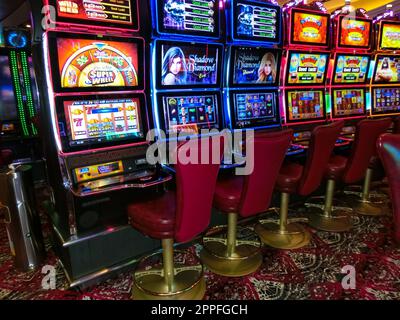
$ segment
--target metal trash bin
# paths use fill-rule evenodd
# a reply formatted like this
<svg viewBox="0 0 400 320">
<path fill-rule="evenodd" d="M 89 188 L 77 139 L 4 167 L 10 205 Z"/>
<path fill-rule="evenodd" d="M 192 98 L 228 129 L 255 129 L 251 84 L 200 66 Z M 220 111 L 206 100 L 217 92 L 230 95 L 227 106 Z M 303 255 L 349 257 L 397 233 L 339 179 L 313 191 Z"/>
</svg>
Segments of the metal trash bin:
<svg viewBox="0 0 400 320">
<path fill-rule="evenodd" d="M 4 222 L 6 227 L 10 245 L 11 252 L 14 257 L 16 268 L 21 271 L 28 271 L 37 268 L 43 261 L 45 257 L 45 248 L 39 215 L 37 211 L 32 174 L 32 167 L 28 165 L 11 165 L 7 168 L 0 169 L 0 221 Z"/>
</svg>

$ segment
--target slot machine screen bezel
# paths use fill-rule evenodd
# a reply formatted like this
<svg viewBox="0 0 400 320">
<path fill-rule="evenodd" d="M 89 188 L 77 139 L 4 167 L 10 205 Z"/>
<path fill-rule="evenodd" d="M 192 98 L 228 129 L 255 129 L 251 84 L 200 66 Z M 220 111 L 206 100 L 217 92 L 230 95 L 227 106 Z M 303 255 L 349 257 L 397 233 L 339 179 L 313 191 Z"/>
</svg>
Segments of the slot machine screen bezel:
<svg viewBox="0 0 400 320">
<path fill-rule="evenodd" d="M 392 90 L 398 89 L 400 92 L 400 86 L 393 86 L 391 87 L 378 87 L 372 88 L 371 97 L 371 115 L 385 115 L 396 114 L 400 114 L 400 105 L 399 103 L 399 108 L 397 111 L 393 110 L 391 111 L 387 110 L 381 111 L 375 111 L 376 101 L 376 90 L 389 89 L 394 89 Z"/>
<path fill-rule="evenodd" d="M 174 133 L 176 133 L 170 129 L 169 124 L 169 119 L 167 119 L 167 113 L 164 108 L 163 98 L 167 97 L 192 96 L 208 96 L 212 95 L 216 97 L 217 106 L 216 110 L 217 114 L 216 126 L 215 129 L 221 130 L 223 121 L 222 104 L 222 97 L 219 91 L 207 91 L 189 92 L 185 92 L 173 91 L 168 93 L 166 92 L 157 94 L 157 105 L 159 117 L 159 122 L 161 129 L 165 131 L 167 135 Z M 199 132 L 200 130 L 203 128 L 199 128 Z"/>
<path fill-rule="evenodd" d="M 306 46 L 328 47 L 330 35 L 330 15 L 327 13 L 296 8 L 293 8 L 290 13 L 290 28 L 286 31 L 291 33 L 290 34 L 290 43 L 305 46 Z M 324 43 L 318 42 L 296 41 L 294 39 L 294 32 L 292 32 L 294 29 L 295 15 L 296 13 L 303 14 L 307 14 L 319 16 L 324 17 L 326 17 L 327 21 L 326 28 L 326 39 Z"/>
<path fill-rule="evenodd" d="M 343 29 L 342 24 L 343 19 L 347 17 L 348 16 L 342 15 L 339 16 L 338 25 L 338 34 L 336 40 L 336 46 L 339 48 L 346 48 L 365 49 L 369 49 L 371 46 L 372 41 L 373 27 L 372 20 L 367 18 L 359 17 L 352 18 L 352 20 L 359 21 L 364 21 L 369 22 L 370 28 L 369 34 L 368 45 L 362 46 L 349 45 L 341 44 L 341 37 Z"/>
<path fill-rule="evenodd" d="M 64 93 L 78 92 L 81 93 L 89 93 L 94 91 L 99 92 L 131 91 L 140 91 L 144 89 L 145 77 L 145 70 L 144 41 L 142 38 L 109 36 L 103 36 L 92 34 L 84 34 L 78 33 L 72 34 L 64 32 L 48 32 L 48 42 L 50 63 L 53 85 L 55 92 Z M 138 68 L 136 71 L 138 78 L 138 86 L 107 86 L 103 87 L 99 86 L 85 87 L 77 87 L 63 88 L 61 81 L 61 74 L 57 41 L 59 39 L 76 39 L 89 40 L 108 41 L 124 43 L 124 44 L 129 43 L 133 44 L 137 46 L 138 64 Z"/>
<path fill-rule="evenodd" d="M 319 89 L 289 89 L 285 91 L 285 117 L 286 123 L 290 124 L 314 122 L 320 122 L 326 120 L 326 108 L 325 93 L 323 88 Z M 322 96 L 322 105 L 321 107 L 323 111 L 323 116 L 316 118 L 301 119 L 291 120 L 289 118 L 289 108 L 288 104 L 289 98 L 289 94 L 292 92 L 311 92 L 320 92 L 322 93 L 321 98 Z"/>
<path fill-rule="evenodd" d="M 395 48 L 387 47 L 382 47 L 383 37 L 383 29 L 385 24 L 393 25 L 397 25 L 400 31 L 400 22 L 398 21 L 382 21 L 380 25 L 379 36 L 378 44 L 379 50 L 400 50 L 400 47 L 393 47 Z"/>
<path fill-rule="evenodd" d="M 353 84 L 358 85 L 366 84 L 368 81 L 368 76 L 369 68 L 371 61 L 372 60 L 370 55 L 368 54 L 361 54 L 343 53 L 337 53 L 335 56 L 334 66 L 333 69 L 332 84 L 335 85 L 349 85 Z M 365 79 L 363 82 L 339 82 L 335 81 L 336 77 L 336 72 L 338 60 L 339 56 L 345 56 L 364 57 L 362 58 L 367 57 L 368 59 L 368 64 L 366 72 Z"/>
<path fill-rule="evenodd" d="M 300 50 L 293 50 L 288 52 L 288 57 L 286 66 L 286 70 L 285 85 L 289 87 L 302 86 L 311 86 L 313 85 L 320 86 L 324 85 L 327 77 L 328 67 L 329 69 L 330 53 L 328 52 L 318 51 L 308 52 Z M 326 62 L 324 74 L 322 81 L 319 83 L 308 83 L 310 82 L 304 83 L 289 83 L 289 80 L 290 74 L 289 70 L 292 54 L 311 54 L 322 55 L 326 55 Z"/>
<path fill-rule="evenodd" d="M 378 65 L 379 57 L 398 57 L 399 59 L 399 64 L 400 62 L 400 56 L 388 53 L 390 54 L 379 53 L 381 54 L 377 54 L 375 58 L 375 64 L 374 69 L 371 80 L 371 83 L 375 85 L 396 85 L 394 86 L 400 85 L 400 75 L 397 82 L 379 82 L 375 81 L 376 75 L 378 69 Z"/>
<path fill-rule="evenodd" d="M 164 34 L 186 36 L 190 36 L 194 37 L 201 36 L 199 37 L 219 38 L 220 34 L 220 26 L 221 16 L 219 5 L 219 0 L 215 0 L 215 6 L 214 8 L 216 13 L 214 19 L 215 17 L 215 28 L 214 32 L 198 31 L 191 31 L 183 30 L 169 29 L 165 28 L 163 18 L 164 18 L 163 11 L 164 4 L 164 0 L 150 0 L 155 2 L 155 10 L 156 18 L 155 20 L 157 32 L 160 34 Z"/>
<path fill-rule="evenodd" d="M 367 115 L 367 91 L 364 87 L 359 88 L 347 87 L 348 88 L 345 87 L 341 88 L 332 88 L 332 91 L 330 96 L 332 109 L 331 110 L 331 117 L 334 119 L 348 118 L 352 118 L 363 117 Z M 337 91 L 342 91 L 344 90 L 362 90 L 364 94 L 363 109 L 364 109 L 363 113 L 358 114 L 340 115 L 336 115 L 335 110 L 334 97 L 334 93 Z"/>
<path fill-rule="evenodd" d="M 58 124 L 62 123 L 65 131 L 65 136 L 61 136 L 60 128 L 58 128 L 58 132 L 64 152 L 72 152 L 87 151 L 93 149 L 98 149 L 115 146 L 116 145 L 126 145 L 134 143 L 144 143 L 146 140 L 146 135 L 149 130 L 149 122 L 146 104 L 146 99 L 143 93 L 130 93 L 128 94 L 115 94 L 111 95 L 107 94 L 68 96 L 60 96 L 56 97 L 57 121 Z M 76 101 L 117 100 L 119 99 L 139 99 L 140 103 L 139 113 L 140 112 L 139 118 L 140 117 L 142 137 L 135 138 L 132 136 L 128 136 L 123 138 L 110 140 L 107 141 L 105 137 L 101 138 L 85 139 L 87 141 L 80 144 L 72 144 L 72 132 L 69 127 L 69 121 L 68 116 L 65 112 L 65 107 L 64 103 L 70 101 Z M 99 141 L 93 141 L 97 139 Z"/>
<path fill-rule="evenodd" d="M 241 129 L 256 128 L 277 127 L 281 125 L 281 119 L 279 107 L 279 91 L 272 89 L 261 89 L 257 90 L 245 90 L 247 91 L 239 90 L 231 90 L 229 93 L 229 100 L 231 119 L 231 123 L 232 129 Z M 249 123 L 239 127 L 238 123 L 244 120 L 238 120 L 237 113 L 236 103 L 235 99 L 235 95 L 240 94 L 265 94 L 271 93 L 274 94 L 275 107 L 274 109 L 275 115 L 271 117 L 260 119 L 253 119 L 249 120 Z M 272 120 L 275 116 L 276 120 Z"/>
<path fill-rule="evenodd" d="M 281 65 L 282 57 L 282 51 L 279 49 L 275 49 L 266 47 L 256 46 L 258 47 L 246 46 L 235 45 L 230 48 L 229 67 L 230 70 L 229 75 L 229 87 L 241 87 L 245 88 L 250 87 L 248 88 L 255 87 L 277 87 L 279 84 L 279 71 L 280 73 L 279 66 Z M 235 63 L 235 57 L 236 53 L 240 48 L 251 49 L 255 49 L 257 50 L 262 49 L 269 52 L 273 53 L 276 57 L 276 77 L 275 82 L 271 84 L 265 83 L 234 83 Z"/>
<path fill-rule="evenodd" d="M 274 44 L 278 44 L 281 42 L 282 34 L 281 36 L 282 30 L 282 20 L 281 18 L 282 14 L 282 10 L 280 6 L 272 5 L 274 4 L 266 2 L 262 2 L 255 0 L 235 0 L 232 4 L 232 28 L 231 33 L 234 40 L 255 41 L 263 42 L 263 44 L 267 43 Z M 237 18 L 238 20 L 238 6 L 239 2 L 246 5 L 263 7 L 277 10 L 277 22 L 275 26 L 277 31 L 275 38 L 249 36 L 239 35 L 237 31 L 238 27 Z"/>
<path fill-rule="evenodd" d="M 174 90 L 178 89 L 205 88 L 218 88 L 221 86 L 222 78 L 222 67 L 224 63 L 223 58 L 223 47 L 221 44 L 213 43 L 193 42 L 177 41 L 161 40 L 157 40 L 155 44 L 155 63 L 156 73 L 155 80 L 156 88 L 160 90 Z M 163 60 L 161 56 L 162 52 L 162 45 L 166 45 L 177 46 L 181 45 L 184 46 L 196 46 L 196 45 L 200 47 L 204 46 L 208 46 L 212 48 L 218 49 L 217 58 L 218 56 L 217 72 L 216 70 L 217 79 L 215 84 L 201 84 L 203 83 L 193 84 L 193 83 L 182 85 L 163 85 L 161 77 L 162 64 L 162 60 Z"/>
<path fill-rule="evenodd" d="M 124 29 L 135 32 L 140 30 L 139 0 L 129 0 L 131 4 L 131 17 L 132 23 L 126 23 L 122 22 L 101 20 L 92 19 L 86 18 L 88 19 L 79 18 L 67 17 L 60 15 L 58 4 L 58 0 L 48 0 L 49 4 L 56 8 L 55 13 L 56 11 L 56 22 L 77 24 L 89 26 L 110 27 Z"/>
</svg>

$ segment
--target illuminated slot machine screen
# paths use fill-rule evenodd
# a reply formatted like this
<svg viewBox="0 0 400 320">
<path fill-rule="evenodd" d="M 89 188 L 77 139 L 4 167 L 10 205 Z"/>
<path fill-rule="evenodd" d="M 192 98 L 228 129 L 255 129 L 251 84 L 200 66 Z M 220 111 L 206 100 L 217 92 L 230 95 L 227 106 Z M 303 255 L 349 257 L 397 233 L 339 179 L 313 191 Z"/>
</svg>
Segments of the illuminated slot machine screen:
<svg viewBox="0 0 400 320">
<path fill-rule="evenodd" d="M 333 84 L 365 84 L 367 80 L 370 60 L 370 56 L 366 55 L 337 54 L 335 60 L 334 71 Z"/>
<path fill-rule="evenodd" d="M 233 38 L 235 39 L 255 41 L 263 41 L 273 43 L 277 43 L 280 41 L 281 19 L 281 11 L 280 7 L 258 1 L 246 0 L 238 0 L 233 2 L 233 15 L 232 19 L 233 23 Z"/>
<path fill-rule="evenodd" d="M 230 91 L 232 124 L 234 129 L 263 127 L 280 125 L 280 118 L 278 108 L 278 96 L 276 91 L 262 90 L 264 91 L 251 91 L 249 92 L 236 90 L 231 92 Z"/>
<path fill-rule="evenodd" d="M 292 9 L 291 14 L 290 42 L 293 44 L 305 45 L 324 46 L 328 46 L 329 32 L 329 14 L 322 13 L 298 9 Z"/>
<path fill-rule="evenodd" d="M 159 33 L 166 34 L 164 33 L 192 36 L 198 36 L 219 37 L 219 25 L 220 21 L 219 10 L 219 0 L 210 0 L 206 1 L 200 0 L 154 0 L 156 5 L 155 11 L 157 16 L 157 28 Z"/>
<path fill-rule="evenodd" d="M 279 71 L 278 66 L 280 66 L 281 56 L 280 52 L 274 49 L 258 47 L 238 47 L 234 46 L 231 50 L 231 55 L 230 62 L 231 60 L 229 81 L 231 87 L 238 87 L 277 86 L 279 79 Z"/>
<path fill-rule="evenodd" d="M 286 121 L 289 123 L 304 122 L 320 120 L 324 120 L 326 115 L 325 112 L 325 99 L 323 90 L 286 90 Z"/>
<path fill-rule="evenodd" d="M 58 121 L 62 123 L 62 127 L 66 132 L 60 133 L 65 151 L 76 151 L 89 149 L 95 147 L 103 147 L 115 145 L 119 143 L 132 143 L 144 141 L 148 128 L 148 124 L 144 97 L 141 95 L 124 95 L 120 96 L 109 96 L 105 97 L 95 96 L 63 97 L 57 98 Z"/>
<path fill-rule="evenodd" d="M 381 29 L 380 34 L 379 41 L 378 45 L 380 50 L 396 50 L 400 49 L 400 23 L 398 22 L 393 22 L 383 21 L 381 25 Z"/>
<path fill-rule="evenodd" d="M 165 129 L 168 134 L 175 134 L 183 132 L 193 134 L 200 134 L 202 129 L 206 129 L 211 130 L 220 128 L 220 96 L 216 93 L 171 93 L 164 95 L 159 95 L 159 113 L 164 115 L 164 123 Z"/>
<path fill-rule="evenodd" d="M 18 119 L 17 107 L 14 92 L 14 88 L 11 73 L 10 64 L 9 60 L 8 55 L 4 54 L 0 54 L 0 123 L 1 127 L 0 128 L 2 132 L 15 131 L 14 124 L 10 122 L 19 120 Z"/>
<path fill-rule="evenodd" d="M 333 105 L 332 114 L 332 118 L 338 118 L 356 116 L 362 116 L 366 114 L 366 93 L 364 88 L 356 89 L 350 88 L 348 89 L 332 89 L 332 107 Z"/>
<path fill-rule="evenodd" d="M 286 85 L 296 85 L 313 84 L 320 85 L 324 84 L 326 76 L 327 68 L 329 61 L 329 53 L 305 53 L 303 52 L 291 51 L 288 58 Z"/>
<path fill-rule="evenodd" d="M 373 88 L 372 107 L 372 114 L 376 115 L 377 114 L 400 113 L 400 87 L 385 87 L 381 88 Z"/>
<path fill-rule="evenodd" d="M 50 5 L 56 8 L 57 21 L 101 26 L 112 27 L 128 28 L 132 30 L 139 30 L 138 11 L 138 0 L 97 0 L 93 1 L 89 0 L 49 0 Z"/>
<path fill-rule="evenodd" d="M 365 48 L 369 48 L 371 43 L 372 35 L 372 21 L 368 19 L 365 19 L 357 17 L 340 16 L 339 21 L 338 44 L 337 42 L 338 47 L 344 47 L 342 48 L 350 47 Z"/>
<path fill-rule="evenodd" d="M 375 69 L 373 74 L 372 83 L 375 84 L 400 84 L 400 56 L 396 55 L 376 55 Z"/>
<path fill-rule="evenodd" d="M 101 36 L 77 34 L 73 35 L 62 33 L 57 33 L 51 32 L 49 35 L 49 49 L 52 54 L 51 57 L 52 71 L 54 86 L 56 92 L 81 92 L 131 90 L 139 90 L 143 88 L 144 76 L 144 71 L 143 40 L 134 38 L 101 37 Z"/>
<path fill-rule="evenodd" d="M 202 43 L 175 42 L 161 41 L 157 41 L 156 47 L 157 65 L 156 69 L 158 70 L 160 76 L 156 76 L 157 87 L 161 89 L 188 88 L 196 87 L 209 88 L 215 88 L 219 87 L 221 81 L 222 53 L 222 46 Z"/>
</svg>

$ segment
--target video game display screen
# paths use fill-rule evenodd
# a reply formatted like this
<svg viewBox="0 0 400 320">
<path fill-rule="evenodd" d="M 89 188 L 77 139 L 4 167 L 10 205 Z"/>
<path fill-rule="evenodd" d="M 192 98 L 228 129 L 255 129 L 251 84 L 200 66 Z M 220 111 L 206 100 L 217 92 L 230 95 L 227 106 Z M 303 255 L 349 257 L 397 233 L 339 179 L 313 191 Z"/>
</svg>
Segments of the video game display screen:
<svg viewBox="0 0 400 320">
<path fill-rule="evenodd" d="M 87 24 L 94 24 L 98 25 L 128 27 L 134 30 L 138 30 L 138 5 L 137 0 L 55 0 L 50 0 L 50 2 L 54 7 L 56 4 L 58 18 L 64 21 L 68 21 Z"/>
<path fill-rule="evenodd" d="M 359 116 L 364 115 L 366 110 L 366 106 L 365 104 L 366 98 L 364 89 L 334 89 L 332 92 L 333 109 L 332 112 L 333 117 Z"/>
<path fill-rule="evenodd" d="M 314 84 L 323 84 L 325 80 L 326 76 L 327 66 L 329 61 L 329 57 L 328 53 L 314 53 L 290 52 L 288 60 L 288 69 L 286 83 L 289 85 Z"/>
<path fill-rule="evenodd" d="M 277 109 L 278 101 L 277 92 L 271 91 L 256 92 L 254 91 L 251 92 L 235 91 L 231 93 L 231 99 L 233 103 L 233 112 L 230 113 L 233 115 L 233 122 L 234 128 L 261 127 L 270 125 L 279 124 L 280 120 Z"/>
<path fill-rule="evenodd" d="M 390 22 L 383 21 L 381 27 L 381 32 L 379 41 L 379 45 L 380 49 L 385 50 L 396 50 L 400 49 L 400 23 Z"/>
<path fill-rule="evenodd" d="M 376 58 L 376 63 L 373 77 L 372 82 L 377 84 L 380 83 L 386 83 L 395 84 L 400 83 L 400 56 L 394 55 L 378 55 Z"/>
<path fill-rule="evenodd" d="M 158 69 L 161 76 L 157 76 L 158 87 L 171 89 L 173 88 L 201 86 L 202 87 L 218 87 L 220 82 L 222 49 L 219 45 L 203 44 L 197 43 L 197 44 L 182 42 L 169 42 L 161 41 L 157 43 L 157 60 L 159 64 Z"/>
<path fill-rule="evenodd" d="M 155 0 L 157 3 L 157 13 L 159 30 L 164 33 L 170 33 L 186 35 L 191 35 L 210 36 L 217 37 L 219 34 L 219 0 L 210 0 L 206 1 L 202 0 Z"/>
<path fill-rule="evenodd" d="M 334 71 L 333 84 L 350 84 L 357 83 L 362 84 L 366 83 L 368 74 L 370 58 L 369 56 L 358 55 L 354 55 L 338 54 L 336 57 Z"/>
<path fill-rule="evenodd" d="M 392 87 L 390 88 L 373 88 L 372 112 L 374 114 L 396 113 L 400 112 L 400 87 Z"/>
<path fill-rule="evenodd" d="M 143 85 L 144 78 L 143 65 L 143 43 L 141 40 L 132 38 L 113 38 L 90 36 L 70 36 L 65 34 L 65 36 L 54 37 L 50 37 L 50 48 L 51 52 L 55 52 L 55 59 L 52 60 L 53 66 L 53 76 L 56 89 L 63 91 L 104 91 L 127 89 L 140 89 Z"/>
<path fill-rule="evenodd" d="M 372 21 L 359 18 L 353 18 L 345 16 L 341 16 L 339 20 L 339 47 L 350 47 L 369 48 L 370 44 L 372 32 Z"/>
<path fill-rule="evenodd" d="M 325 46 L 328 44 L 329 30 L 328 28 L 329 24 L 329 14 L 316 14 L 301 10 L 296 9 L 292 9 L 291 34 L 291 42 L 295 44 Z"/>
<path fill-rule="evenodd" d="M 0 55 L 0 122 L 14 120 L 18 120 L 17 107 L 16 102 L 14 94 L 14 88 L 12 79 L 10 66 L 9 59 L 7 55 Z"/>
<path fill-rule="evenodd" d="M 65 120 L 67 131 L 69 147 L 80 146 L 91 146 L 95 144 L 110 143 L 114 143 L 117 141 L 128 140 L 135 141 L 143 139 L 146 132 L 145 122 L 143 118 L 145 108 L 143 99 L 138 96 L 133 97 L 109 98 L 83 97 L 78 99 L 74 99 L 70 97 L 64 97 L 60 107 L 59 116 L 60 120 Z"/>
<path fill-rule="evenodd" d="M 321 120 L 325 118 L 325 113 L 324 92 L 321 90 L 314 91 L 296 90 L 287 90 L 286 93 L 286 117 L 287 122 L 295 122 L 304 121 Z"/>
<path fill-rule="evenodd" d="M 231 86 L 276 86 L 278 83 L 278 67 L 280 64 L 280 55 L 278 51 L 269 48 L 253 47 L 233 47 L 231 54 L 231 68 L 232 72 L 230 82 Z"/>
<path fill-rule="evenodd" d="M 235 38 L 254 41 L 279 42 L 280 18 L 281 11 L 279 6 L 274 6 L 270 4 L 258 1 L 244 0 L 238 0 L 233 3 L 233 15 L 232 19 L 233 23 L 233 34 Z"/>
<path fill-rule="evenodd" d="M 199 134 L 201 129 L 219 129 L 219 105 L 218 96 L 215 94 L 198 94 L 179 94 L 160 96 L 159 98 L 165 117 L 165 125 L 167 133 L 174 133 L 187 132 L 195 134 Z"/>
</svg>

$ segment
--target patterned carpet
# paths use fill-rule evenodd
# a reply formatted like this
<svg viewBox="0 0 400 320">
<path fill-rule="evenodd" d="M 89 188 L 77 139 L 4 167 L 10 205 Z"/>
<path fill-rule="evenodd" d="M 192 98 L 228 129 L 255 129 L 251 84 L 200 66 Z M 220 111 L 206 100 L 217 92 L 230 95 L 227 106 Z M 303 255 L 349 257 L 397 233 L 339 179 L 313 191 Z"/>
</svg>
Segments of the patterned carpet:
<svg viewBox="0 0 400 320">
<path fill-rule="evenodd" d="M 243 278 L 230 278 L 218 276 L 206 270 L 207 291 L 205 300 L 257 300 L 280 299 L 390 299 L 400 300 L 400 249 L 395 248 L 391 235 L 391 218 L 387 217 L 380 218 L 354 217 L 355 228 L 349 233 L 340 234 L 320 232 L 310 229 L 313 235 L 311 244 L 305 248 L 292 251 L 283 251 L 267 248 L 263 248 L 264 262 L 258 272 Z M 48 243 L 47 245 L 48 257 L 45 263 L 56 267 L 56 290 L 42 290 L 42 280 L 44 276 L 40 269 L 27 273 L 20 273 L 14 269 L 4 225 L 0 225 L 0 299 L 27 299 L 31 300 L 42 299 L 72 300 L 87 299 L 129 299 L 132 277 L 130 271 L 83 292 L 68 290 L 67 281 Z M 347 265 L 354 266 L 356 271 L 356 289 L 343 289 L 341 268 Z M 201 248 L 200 244 L 189 248 L 192 253 L 198 253 Z"/>
</svg>

